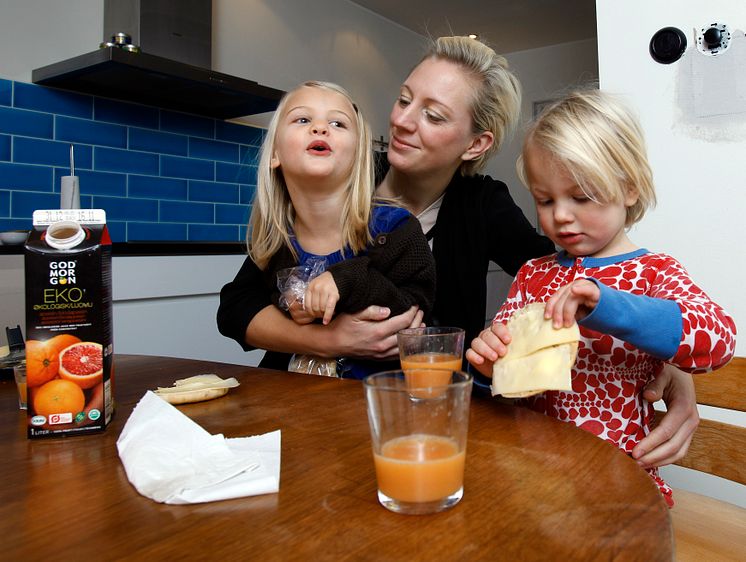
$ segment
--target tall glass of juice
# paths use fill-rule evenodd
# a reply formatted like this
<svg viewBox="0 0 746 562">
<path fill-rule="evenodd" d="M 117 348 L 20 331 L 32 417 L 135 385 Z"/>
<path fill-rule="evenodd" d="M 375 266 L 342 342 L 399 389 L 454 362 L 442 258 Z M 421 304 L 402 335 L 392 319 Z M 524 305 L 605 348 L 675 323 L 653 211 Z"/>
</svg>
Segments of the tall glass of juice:
<svg viewBox="0 0 746 562">
<path fill-rule="evenodd" d="M 472 379 L 470 374 L 455 370 L 446 371 L 446 380 L 435 386 L 429 383 L 426 388 L 413 388 L 402 371 L 391 371 L 373 374 L 363 379 L 370 425 L 379 502 L 390 511 L 407 514 L 426 514 L 445 510 L 459 502 L 463 495 L 463 481 Z M 413 391 L 436 392 L 437 396 L 413 401 L 411 397 Z"/>
<path fill-rule="evenodd" d="M 424 388 L 443 385 L 448 381 L 451 371 L 461 371 L 465 332 L 462 328 L 437 326 L 401 330 L 397 334 L 397 340 L 399 349 L 401 368 L 406 374 L 407 381 L 412 388 Z M 411 394 L 415 397 L 427 397 L 431 395 L 431 391 L 423 390 Z"/>
</svg>

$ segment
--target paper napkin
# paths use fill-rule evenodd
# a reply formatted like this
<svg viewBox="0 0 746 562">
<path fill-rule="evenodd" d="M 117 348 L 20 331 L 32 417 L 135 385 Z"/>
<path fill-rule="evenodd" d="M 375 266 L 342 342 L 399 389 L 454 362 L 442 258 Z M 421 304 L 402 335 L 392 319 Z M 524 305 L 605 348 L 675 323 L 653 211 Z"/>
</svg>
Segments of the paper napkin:
<svg viewBox="0 0 746 562">
<path fill-rule="evenodd" d="M 172 405 L 148 391 L 134 409 L 117 441 L 117 447 L 129 481 L 141 494 L 158 502 L 173 504 L 200 503 L 277 492 L 279 488 L 280 466 L 280 430 L 257 436 L 225 439 L 221 434 L 211 435 Z"/>
</svg>

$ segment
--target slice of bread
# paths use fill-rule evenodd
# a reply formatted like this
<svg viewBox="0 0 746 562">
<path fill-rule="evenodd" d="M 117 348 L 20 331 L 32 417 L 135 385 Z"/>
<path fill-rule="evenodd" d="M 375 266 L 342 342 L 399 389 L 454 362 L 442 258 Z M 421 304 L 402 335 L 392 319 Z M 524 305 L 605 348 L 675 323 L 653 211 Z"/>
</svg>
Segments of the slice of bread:
<svg viewBox="0 0 746 562">
<path fill-rule="evenodd" d="M 506 324 L 512 338 L 506 355 L 496 361 L 493 367 L 492 394 L 513 398 L 524 397 L 550 390 L 571 390 L 571 370 L 576 358 L 580 335 L 577 323 L 568 328 L 553 328 L 551 319 L 544 319 L 545 303 L 531 303 L 513 314 Z"/>
</svg>

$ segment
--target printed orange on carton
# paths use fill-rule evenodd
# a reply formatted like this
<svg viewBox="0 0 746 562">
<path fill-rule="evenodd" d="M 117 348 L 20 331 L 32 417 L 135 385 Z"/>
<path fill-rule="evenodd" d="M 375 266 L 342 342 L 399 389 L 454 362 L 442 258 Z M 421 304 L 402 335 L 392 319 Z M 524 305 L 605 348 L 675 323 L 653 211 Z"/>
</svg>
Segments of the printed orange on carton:
<svg viewBox="0 0 746 562">
<path fill-rule="evenodd" d="M 104 210 L 76 209 L 35 211 L 33 215 L 34 230 L 30 234 L 25 247 L 26 318 L 26 361 L 28 392 L 28 437 L 32 438 L 103 430 L 110 421 L 113 413 L 113 364 L 111 266 L 111 244 Z"/>
</svg>

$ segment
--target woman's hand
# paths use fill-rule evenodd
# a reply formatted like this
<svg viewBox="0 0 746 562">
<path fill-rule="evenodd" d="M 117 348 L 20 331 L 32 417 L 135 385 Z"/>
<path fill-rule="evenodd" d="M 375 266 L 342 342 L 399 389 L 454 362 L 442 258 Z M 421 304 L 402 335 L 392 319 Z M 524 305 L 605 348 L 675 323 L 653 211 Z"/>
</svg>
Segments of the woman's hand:
<svg viewBox="0 0 746 562">
<path fill-rule="evenodd" d="M 684 457 L 688 450 L 693 434 L 699 423 L 695 392 L 692 376 L 670 365 L 666 365 L 660 374 L 645 387 L 643 397 L 651 403 L 663 399 L 667 407 L 667 411 L 656 428 L 633 449 L 632 455 L 643 468 L 648 468 L 670 464 Z"/>
<path fill-rule="evenodd" d="M 378 306 L 371 306 L 355 314 L 339 314 L 328 326 L 332 349 L 336 349 L 336 355 L 344 356 L 363 357 L 378 359 L 388 359 L 398 356 L 398 348 L 396 334 L 399 330 L 411 327 L 419 327 L 422 323 L 423 313 L 418 307 L 414 306 L 404 313 L 389 318 L 390 309 Z"/>
<path fill-rule="evenodd" d="M 511 336 L 505 324 L 499 323 L 493 323 L 493 324 L 481 332 L 479 336 L 472 341 L 471 346 L 466 352 L 465 358 L 482 374 L 488 377 L 492 378 L 493 364 L 498 358 L 505 356 L 508 350 L 507 346 L 511 341 Z"/>
</svg>

